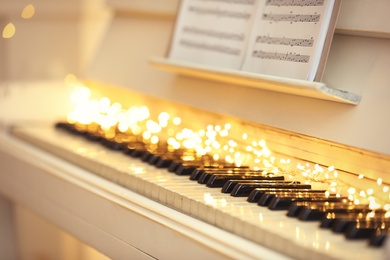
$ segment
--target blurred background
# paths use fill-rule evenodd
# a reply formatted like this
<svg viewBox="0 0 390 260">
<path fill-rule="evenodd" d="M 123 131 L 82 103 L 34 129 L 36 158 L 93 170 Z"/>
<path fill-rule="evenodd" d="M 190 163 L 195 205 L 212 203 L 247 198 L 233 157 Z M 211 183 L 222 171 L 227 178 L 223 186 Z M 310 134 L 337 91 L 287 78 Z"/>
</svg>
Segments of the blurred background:
<svg viewBox="0 0 390 260">
<path fill-rule="evenodd" d="M 62 80 L 70 73 L 75 76 L 81 75 L 97 47 L 100 38 L 110 18 L 110 12 L 102 0 L 0 0 L 0 83 L 0 118 L 3 122 L 12 117 L 27 117 L 34 119 L 25 107 L 21 109 L 23 113 L 7 103 L 12 99 L 15 103 L 29 104 L 23 100 L 36 98 L 35 92 L 21 82 Z M 106 257 L 32 212 L 22 205 L 11 205 L 9 201 L 0 197 L 0 230 L 10 236 L 1 236 L 0 247 L 0 259 L 106 259 Z M 33 104 L 36 116 L 41 111 L 46 110 L 50 101 L 42 97 L 36 100 L 45 104 L 37 108 L 37 104 Z M 50 88 L 52 92 L 64 93 L 62 89 Z M 12 87 L 6 82 L 13 82 Z M 13 212 L 10 217 L 9 212 Z"/>
<path fill-rule="evenodd" d="M 69 73 L 80 75 L 96 49 L 96 45 L 105 27 L 110 16 L 110 12 L 104 5 L 104 0 L 53 0 L 49 1 L 45 0 L 0 0 L 0 25 L 2 36 L 0 40 L 0 80 L 23 80 L 62 79 Z"/>
</svg>

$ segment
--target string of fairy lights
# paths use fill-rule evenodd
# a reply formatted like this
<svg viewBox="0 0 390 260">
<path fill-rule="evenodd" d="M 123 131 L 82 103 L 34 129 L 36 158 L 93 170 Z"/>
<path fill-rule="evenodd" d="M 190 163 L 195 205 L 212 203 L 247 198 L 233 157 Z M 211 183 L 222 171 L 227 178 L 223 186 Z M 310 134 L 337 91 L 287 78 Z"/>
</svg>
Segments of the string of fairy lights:
<svg viewBox="0 0 390 260">
<path fill-rule="evenodd" d="M 328 193 L 338 196 L 346 196 L 356 204 L 368 203 L 372 209 L 382 208 L 390 212 L 390 191 L 389 186 L 385 185 L 380 177 L 376 181 L 376 187 L 369 187 L 362 189 L 355 188 L 341 179 L 335 166 L 322 166 L 317 164 L 297 162 L 289 158 L 284 158 L 272 152 L 267 146 L 266 140 L 253 138 L 243 132 L 241 137 L 237 139 L 231 138 L 229 134 L 232 128 L 231 124 L 216 125 L 210 124 L 201 129 L 196 130 L 183 127 L 181 117 L 173 116 L 166 112 L 160 112 L 156 118 L 152 119 L 151 112 L 147 106 L 133 106 L 127 109 L 117 102 L 112 103 L 107 97 L 96 99 L 91 99 L 91 90 L 78 82 L 78 86 L 71 96 L 71 101 L 74 106 L 73 111 L 69 113 L 67 118 L 68 122 L 85 128 L 98 129 L 107 137 L 114 138 L 118 136 L 137 136 L 140 141 L 154 145 L 164 144 L 172 151 L 181 149 L 190 150 L 194 156 L 203 156 L 207 154 L 216 161 L 221 160 L 238 165 L 248 165 L 267 174 L 284 174 L 292 180 L 302 179 L 309 184 L 326 184 Z M 365 178 L 364 174 L 359 174 L 356 179 L 361 180 Z"/>
</svg>

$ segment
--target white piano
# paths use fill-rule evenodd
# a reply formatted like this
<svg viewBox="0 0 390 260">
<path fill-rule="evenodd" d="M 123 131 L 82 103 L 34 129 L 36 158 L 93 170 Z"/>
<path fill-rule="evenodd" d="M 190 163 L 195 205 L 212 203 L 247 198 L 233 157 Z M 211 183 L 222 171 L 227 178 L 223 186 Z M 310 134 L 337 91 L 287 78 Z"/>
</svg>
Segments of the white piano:
<svg viewBox="0 0 390 260">
<path fill-rule="evenodd" d="M 386 210 L 390 201 L 390 138 L 387 133 L 390 90 L 387 75 L 390 64 L 390 22 L 386 12 L 390 7 L 388 0 L 343 0 L 339 18 L 323 80 L 327 87 L 360 97 L 351 102 L 307 85 L 288 90 L 273 91 L 261 84 L 246 84 L 260 79 L 212 71 L 200 76 L 198 67 L 184 71 L 165 58 L 174 24 L 178 1 L 128 1 L 112 0 L 105 3 L 85 1 L 91 16 L 76 16 L 80 24 L 65 16 L 39 16 L 37 6 L 36 23 L 52 21 L 50 29 L 66 24 L 64 32 L 70 34 L 72 26 L 79 26 L 83 48 L 64 44 L 75 53 L 84 50 L 77 66 L 68 61 L 52 65 L 50 54 L 33 55 L 31 61 L 20 58 L 12 45 L 27 40 L 15 37 L 9 41 L 2 39 L 0 55 L 14 57 L 1 62 L 0 103 L 0 229 L 0 259 L 95 259 L 99 258 L 128 259 L 387 259 L 386 247 L 369 247 L 366 240 L 350 241 L 319 226 L 318 222 L 303 222 L 285 216 L 286 211 L 272 211 L 247 202 L 245 198 L 235 198 L 191 181 L 186 177 L 173 174 L 98 144 L 54 128 L 54 123 L 65 119 L 73 108 L 70 98 L 79 84 L 72 76 L 64 77 L 70 68 L 75 69 L 84 85 L 91 90 L 91 98 L 107 97 L 125 107 L 147 106 L 153 115 L 164 112 L 181 118 L 183 128 L 199 130 L 211 125 L 229 129 L 229 138 L 221 138 L 229 143 L 230 139 L 243 148 L 264 139 L 273 156 L 292 174 L 305 171 L 311 174 L 319 167 L 337 179 L 337 186 L 363 202 L 371 196 Z M 33 67 L 34 62 L 51 65 L 47 74 Z M 47 42 L 48 48 L 55 57 L 67 58 L 63 53 L 55 55 L 55 42 Z M 2 26 L 9 13 L 0 11 Z M 288 78 L 272 84 L 289 85 Z M 26 76 L 18 77 L 18 63 Z M 71 5 L 64 4 L 65 13 L 72 9 Z M 324 183 L 311 182 L 314 187 L 322 187 Z M 84 244 L 99 252 L 84 248 Z M 244 157 L 244 163 L 253 162 Z M 43 76 L 38 81 L 34 75 Z"/>
</svg>

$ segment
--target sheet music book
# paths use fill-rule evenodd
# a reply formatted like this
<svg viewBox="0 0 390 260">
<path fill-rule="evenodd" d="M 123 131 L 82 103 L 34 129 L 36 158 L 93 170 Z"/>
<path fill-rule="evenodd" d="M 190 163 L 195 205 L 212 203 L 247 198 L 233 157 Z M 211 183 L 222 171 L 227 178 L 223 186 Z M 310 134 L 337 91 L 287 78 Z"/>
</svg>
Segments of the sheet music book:
<svg viewBox="0 0 390 260">
<path fill-rule="evenodd" d="M 341 0 L 182 0 L 179 10 L 168 56 L 169 59 L 213 67 L 229 69 L 276 76 L 313 81 L 320 81 L 326 61 L 334 31 Z"/>
</svg>

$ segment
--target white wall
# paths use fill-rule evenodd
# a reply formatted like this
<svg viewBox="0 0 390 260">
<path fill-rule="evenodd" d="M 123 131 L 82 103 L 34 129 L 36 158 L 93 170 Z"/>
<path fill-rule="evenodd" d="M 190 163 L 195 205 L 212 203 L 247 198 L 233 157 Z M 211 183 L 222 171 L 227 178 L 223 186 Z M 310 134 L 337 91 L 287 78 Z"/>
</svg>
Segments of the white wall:
<svg viewBox="0 0 390 260">
<path fill-rule="evenodd" d="M 94 51 L 99 38 L 109 16 L 108 10 L 104 8 L 103 0 L 96 1 L 90 0 L 70 0 L 66 1 L 60 0 L 45 1 L 41 0 L 32 1 L 16 0 L 0 0 L 0 29 L 2 34 L 5 25 L 12 21 L 16 28 L 16 33 L 11 39 L 5 39 L 0 36 L 0 79 L 5 80 L 61 79 L 70 72 L 79 76 Z M 21 15 L 23 8 L 30 3 L 35 7 L 35 15 L 30 19 L 23 19 Z"/>
</svg>

